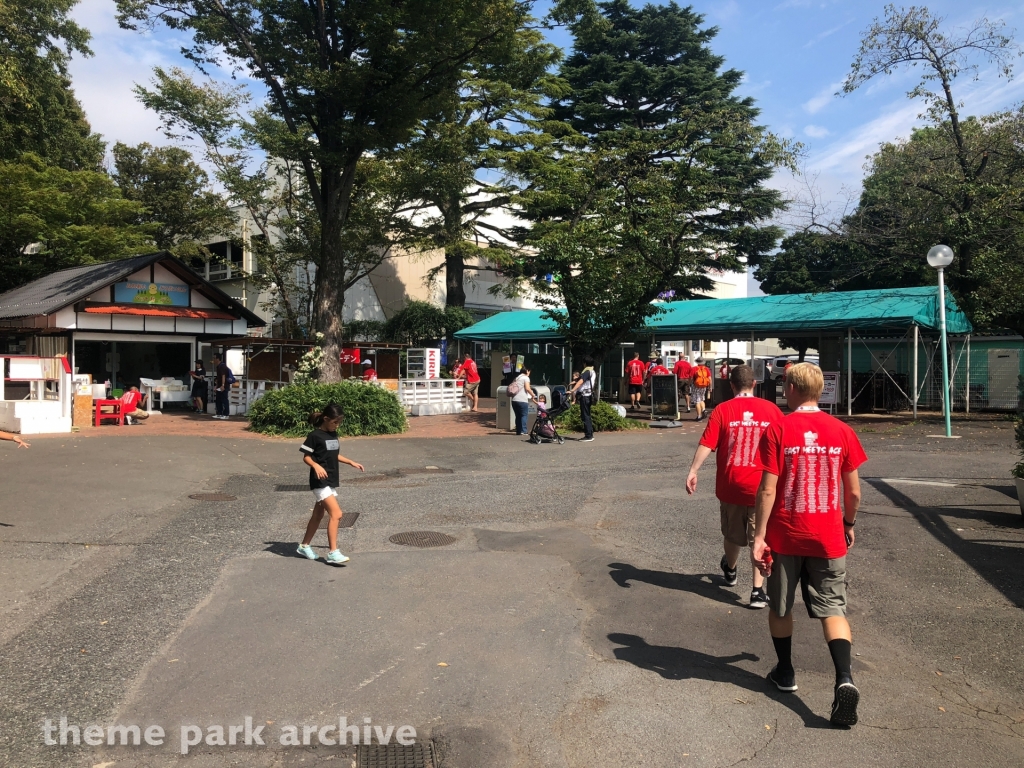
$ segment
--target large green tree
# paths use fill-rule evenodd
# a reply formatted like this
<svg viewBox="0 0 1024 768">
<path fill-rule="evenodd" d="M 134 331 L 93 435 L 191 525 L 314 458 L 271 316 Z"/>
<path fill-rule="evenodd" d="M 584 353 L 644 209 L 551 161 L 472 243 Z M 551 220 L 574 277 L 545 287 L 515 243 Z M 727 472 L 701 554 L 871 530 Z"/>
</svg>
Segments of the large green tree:
<svg viewBox="0 0 1024 768">
<path fill-rule="evenodd" d="M 999 75 L 1009 76 L 1017 48 L 1000 24 L 981 19 L 965 29 L 949 30 L 925 8 L 891 6 L 866 32 L 843 90 L 849 93 L 870 80 L 906 66 L 922 75 L 908 95 L 925 103 L 925 124 L 908 137 L 883 144 L 871 159 L 857 208 L 834 227 L 787 238 L 780 253 L 761 259 L 756 275 L 770 293 L 799 281 L 805 290 L 843 290 L 935 284 L 935 275 L 924 259 L 930 247 L 938 243 L 951 245 L 957 257 L 946 271 L 949 285 L 959 303 L 977 325 L 1010 328 L 1024 335 L 1024 267 L 1019 256 L 1024 239 L 1024 111 L 1007 111 L 977 118 L 963 116 L 954 88 L 959 76 L 978 76 L 979 62 L 991 63 Z"/>
<path fill-rule="evenodd" d="M 104 147 L 100 137 L 92 133 L 83 111 L 72 90 L 68 74 L 68 64 L 72 53 L 91 55 L 88 45 L 90 34 L 71 19 L 70 13 L 78 0 L 4 0 L 0 5 L 0 159 L 12 161 L 29 152 L 65 169 L 98 169 L 102 160 Z"/>
<path fill-rule="evenodd" d="M 530 280 L 525 287 L 538 295 L 576 354 L 605 355 L 659 310 L 652 302 L 668 292 L 686 299 L 711 288 L 710 272 L 743 269 L 744 261 L 773 249 L 782 232 L 763 223 L 781 207 L 779 193 L 764 186 L 777 163 L 789 161 L 786 149 L 755 122 L 758 113 L 751 100 L 734 95 L 742 73 L 723 67 L 723 59 L 710 50 L 715 28 L 702 28 L 703 17 L 674 3 L 633 8 L 624 0 L 615 0 L 590 7 L 573 4 L 566 20 L 574 36 L 574 49 L 560 70 L 571 90 L 555 102 L 550 145 L 523 154 L 517 169 L 530 186 L 523 192 L 524 214 L 533 224 L 524 239 L 527 246 L 507 268 Z"/>
<path fill-rule="evenodd" d="M 162 23 L 191 35 L 192 43 L 183 53 L 201 66 L 220 63 L 244 73 L 262 86 L 266 110 L 259 124 L 259 143 L 269 156 L 299 165 L 318 221 L 320 244 L 314 312 L 315 326 L 325 334 L 323 380 L 339 380 L 344 292 L 345 234 L 361 163 L 367 154 L 394 147 L 407 139 L 414 126 L 454 98 L 462 67 L 481 47 L 500 36 L 513 34 L 525 9 L 513 0 L 369 0 L 345 3 L 298 0 L 117 0 L 121 25 L 134 28 L 140 24 Z"/>
<path fill-rule="evenodd" d="M 34 155 L 26 154 L 16 161 L 0 161 L 0 276 L 0 293 L 60 269 L 109 260 L 152 250 L 152 240 L 148 229 L 136 223 L 143 210 L 141 204 L 124 199 L 108 175 L 98 171 L 71 171 L 48 164 Z"/>
<path fill-rule="evenodd" d="M 178 147 L 154 147 L 146 142 L 132 147 L 119 142 L 113 147 L 114 179 L 124 198 L 140 203 L 145 209 L 138 218 L 138 224 L 148 225 L 157 249 L 172 251 L 181 258 L 210 255 L 203 244 L 216 236 L 228 233 L 236 223 L 236 218 L 231 212 L 224 198 L 210 189 L 208 175 L 193 159 L 188 151 Z"/>
<path fill-rule="evenodd" d="M 518 189 L 509 171 L 519 151 L 537 139 L 538 125 L 550 112 L 545 101 L 563 91 L 562 82 L 549 71 L 561 56 L 557 48 L 545 42 L 533 19 L 523 15 L 514 34 L 502 36 L 486 43 L 466 64 L 458 85 L 458 97 L 419 125 L 410 140 L 388 157 L 397 165 L 407 185 L 419 246 L 444 250 L 445 262 L 428 276 L 432 279 L 444 272 L 447 306 L 464 307 L 466 302 L 465 275 L 481 259 L 495 259 L 495 249 L 506 249 L 511 241 L 507 227 Z"/>
</svg>

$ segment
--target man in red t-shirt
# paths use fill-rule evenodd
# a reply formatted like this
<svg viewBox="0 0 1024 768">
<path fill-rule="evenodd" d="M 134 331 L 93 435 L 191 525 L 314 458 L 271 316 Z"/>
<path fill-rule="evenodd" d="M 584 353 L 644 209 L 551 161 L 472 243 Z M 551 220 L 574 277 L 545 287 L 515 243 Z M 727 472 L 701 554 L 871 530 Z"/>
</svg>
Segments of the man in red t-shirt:
<svg viewBox="0 0 1024 768">
<path fill-rule="evenodd" d="M 782 419 L 782 413 L 774 403 L 753 396 L 754 379 L 752 369 L 744 364 L 730 371 L 730 384 L 734 397 L 714 408 L 693 459 L 686 481 L 687 493 L 692 494 L 696 491 L 698 471 L 711 452 L 716 452 L 717 469 L 716 480 L 716 495 L 720 502 L 721 530 L 724 542 L 724 553 L 720 565 L 727 586 L 735 586 L 738 580 L 737 565 L 741 548 L 752 546 L 754 537 L 754 511 L 755 497 L 761 478 L 761 470 L 757 463 L 757 450 L 763 431 Z M 768 606 L 768 599 L 762 587 L 763 578 L 753 558 L 751 549 L 752 585 L 749 607 L 759 609 Z"/>
<path fill-rule="evenodd" d="M 150 414 L 142 408 L 146 398 L 139 392 L 138 388 L 133 386 L 126 392 L 122 395 L 120 399 L 122 403 L 121 409 L 123 414 L 127 417 L 127 424 L 136 424 L 140 421 L 148 418 Z"/>
<path fill-rule="evenodd" d="M 628 388 L 630 399 L 630 409 L 633 410 L 639 409 L 643 392 L 643 387 L 645 379 L 646 366 L 640 359 L 640 352 L 634 352 L 633 359 L 626 364 L 625 374 L 628 379 Z"/>
<path fill-rule="evenodd" d="M 677 377 L 677 383 L 679 390 L 680 397 L 685 399 L 687 413 L 691 411 L 690 388 L 692 373 L 692 368 L 686 356 L 681 356 L 673 368 L 673 372 Z"/>
<path fill-rule="evenodd" d="M 455 374 L 456 378 L 464 378 L 465 382 L 463 390 L 464 396 L 472 402 L 470 412 L 477 412 L 479 395 L 478 392 L 481 379 L 479 374 L 477 365 L 470 352 L 466 352 L 463 363 L 456 369 Z"/>
<path fill-rule="evenodd" d="M 785 396 L 792 413 L 764 432 L 756 456 L 763 473 L 756 501 L 756 524 L 753 555 L 768 576 L 769 625 L 779 662 L 768 675 L 768 680 L 784 692 L 797 690 L 791 656 L 795 592 L 798 581 L 809 616 L 820 619 L 836 671 L 836 678 L 830 723 L 847 727 L 857 722 L 858 689 L 854 686 L 851 673 L 852 636 L 846 615 L 846 553 L 854 542 L 854 526 L 861 498 L 858 467 L 868 460 L 854 431 L 837 419 L 820 411 L 817 406 L 824 384 L 821 370 L 811 363 L 797 363 L 786 372 Z"/>
</svg>

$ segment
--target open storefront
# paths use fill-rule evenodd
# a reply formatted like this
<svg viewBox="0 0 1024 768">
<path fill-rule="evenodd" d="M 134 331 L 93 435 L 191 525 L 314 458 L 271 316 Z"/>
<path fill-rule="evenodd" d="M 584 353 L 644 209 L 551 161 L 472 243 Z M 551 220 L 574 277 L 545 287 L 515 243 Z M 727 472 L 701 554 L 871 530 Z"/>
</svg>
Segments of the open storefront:
<svg viewBox="0 0 1024 768">
<path fill-rule="evenodd" d="M 188 402 L 189 372 L 204 341 L 247 336 L 249 329 L 264 326 L 263 320 L 214 286 L 169 253 L 160 252 L 117 261 L 78 267 L 54 273 L 0 296 L 0 354 L 67 358 L 77 379 L 98 387 L 113 398 L 134 385 L 151 395 L 148 405 L 151 410 L 155 400 Z"/>
</svg>

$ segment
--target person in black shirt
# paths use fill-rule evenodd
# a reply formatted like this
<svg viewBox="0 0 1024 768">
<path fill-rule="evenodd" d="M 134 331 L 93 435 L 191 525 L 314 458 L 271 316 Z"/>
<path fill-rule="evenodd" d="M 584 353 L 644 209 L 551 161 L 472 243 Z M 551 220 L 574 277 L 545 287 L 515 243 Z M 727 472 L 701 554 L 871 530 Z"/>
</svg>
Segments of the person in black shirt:
<svg viewBox="0 0 1024 768">
<path fill-rule="evenodd" d="M 228 388 L 228 378 L 230 370 L 223 360 L 220 354 L 213 354 L 213 361 L 215 366 L 214 383 L 216 410 L 214 418 L 219 419 L 228 419 L 230 410 Z"/>
<path fill-rule="evenodd" d="M 193 407 L 194 412 L 205 412 L 208 398 L 208 383 L 206 379 L 206 371 L 202 360 L 198 358 L 195 362 L 195 369 L 189 373 L 192 380 L 191 394 Z"/>
<path fill-rule="evenodd" d="M 339 564 L 346 562 L 350 559 L 339 551 L 337 544 L 338 527 L 342 514 L 335 489 L 339 481 L 338 463 L 345 463 L 362 472 L 365 468 L 360 464 L 340 455 L 340 442 L 336 430 L 343 418 L 342 407 L 329 403 L 322 412 L 312 413 L 308 420 L 314 428 L 300 448 L 304 455 L 303 462 L 310 467 L 309 484 L 317 500 L 308 523 L 305 535 L 297 550 L 298 554 L 315 561 L 318 557 L 310 545 L 314 536 L 320 525 L 325 512 L 329 514 L 328 533 L 329 551 L 325 558 L 328 563 Z"/>
</svg>

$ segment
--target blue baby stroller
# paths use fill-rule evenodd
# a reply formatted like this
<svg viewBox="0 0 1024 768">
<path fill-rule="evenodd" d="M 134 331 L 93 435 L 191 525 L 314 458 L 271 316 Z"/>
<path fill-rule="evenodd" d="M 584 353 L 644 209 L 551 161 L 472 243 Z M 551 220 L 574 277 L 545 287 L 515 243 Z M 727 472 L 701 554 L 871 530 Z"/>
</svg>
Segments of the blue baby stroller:
<svg viewBox="0 0 1024 768">
<path fill-rule="evenodd" d="M 565 387 L 560 385 L 551 388 L 551 397 L 552 401 L 544 416 L 538 415 L 529 434 L 529 442 L 536 444 L 557 442 L 559 444 L 564 444 L 564 438 L 558 434 L 554 424 L 554 419 L 566 412 L 570 406 Z"/>
</svg>

